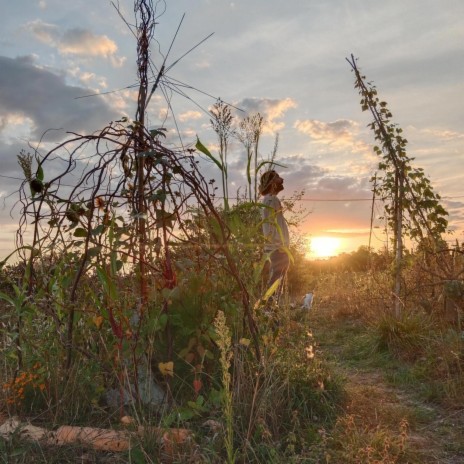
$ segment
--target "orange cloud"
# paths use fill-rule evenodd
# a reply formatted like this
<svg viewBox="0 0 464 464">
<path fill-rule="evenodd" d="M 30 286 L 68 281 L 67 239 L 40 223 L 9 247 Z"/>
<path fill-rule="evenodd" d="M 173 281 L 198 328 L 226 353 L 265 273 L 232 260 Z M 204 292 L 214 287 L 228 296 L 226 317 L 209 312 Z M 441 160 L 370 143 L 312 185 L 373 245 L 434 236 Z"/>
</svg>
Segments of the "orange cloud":
<svg viewBox="0 0 464 464">
<path fill-rule="evenodd" d="M 117 56 L 118 47 L 116 43 L 105 35 L 97 35 L 86 29 L 76 28 L 70 29 L 63 32 L 58 26 L 38 20 L 29 22 L 25 25 L 25 29 L 31 32 L 39 41 L 57 49 L 62 55 L 72 55 L 87 58 L 93 58 L 102 57 L 110 60 L 114 67 L 120 67 L 125 61 L 125 57 L 121 57 Z"/>
<path fill-rule="evenodd" d="M 326 122 L 315 120 L 297 120 L 293 126 L 300 132 L 309 136 L 317 142 L 332 143 L 339 145 L 353 145 L 355 132 L 357 134 L 358 124 L 354 121 L 345 119 L 341 119 L 333 122 Z"/>
<path fill-rule="evenodd" d="M 260 113 L 264 118 L 263 133 L 273 133 L 277 132 L 285 127 L 285 123 L 280 120 L 289 109 L 297 107 L 297 103 L 291 98 L 279 99 L 257 98 L 246 98 L 236 105 L 246 111 L 246 113 Z"/>
</svg>

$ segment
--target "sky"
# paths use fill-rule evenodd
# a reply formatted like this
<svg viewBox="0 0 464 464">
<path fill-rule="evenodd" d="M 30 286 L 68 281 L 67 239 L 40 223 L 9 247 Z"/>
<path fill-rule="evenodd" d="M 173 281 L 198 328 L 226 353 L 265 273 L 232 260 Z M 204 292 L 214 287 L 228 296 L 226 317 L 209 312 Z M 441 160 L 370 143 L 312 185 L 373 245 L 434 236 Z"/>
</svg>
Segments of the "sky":
<svg viewBox="0 0 464 464">
<path fill-rule="evenodd" d="M 302 215 L 298 231 L 310 238 L 323 254 L 352 251 L 368 243 L 371 217 L 372 183 L 379 159 L 373 153 L 374 138 L 367 126 L 371 121 L 368 113 L 362 112 L 348 59 L 353 53 L 363 74 L 376 85 L 381 99 L 385 100 L 408 141 L 407 154 L 414 158 L 414 167 L 422 167 L 449 213 L 450 228 L 455 231 L 448 240 L 464 240 L 464 104 L 464 2 L 460 0 L 286 0 L 175 0 L 154 2 L 158 17 L 151 57 L 158 67 L 169 50 L 167 64 L 175 63 L 168 76 L 191 86 L 187 98 L 174 94 L 168 96 L 172 112 L 166 112 L 166 100 L 161 93 L 155 95 L 148 110 L 151 127 L 165 127 L 173 134 L 179 132 L 185 145 L 193 144 L 198 136 L 214 153 L 217 147 L 207 111 L 218 97 L 242 111 L 235 111 L 236 120 L 259 111 L 266 119 L 259 154 L 265 160 L 273 150 L 276 133 L 279 139 L 276 161 L 284 166 L 280 172 L 285 181 L 284 197 L 305 191 L 299 206 L 308 214 Z M 133 24 L 133 4 L 128 0 L 119 0 L 119 13 L 109 1 L 22 0 L 18 2 L 0 0 L 0 210 L 0 259 L 12 251 L 19 218 L 17 191 L 23 175 L 16 159 L 21 150 L 38 149 L 44 153 L 69 136 L 65 132 L 91 133 L 124 116 L 135 117 L 136 91 L 129 86 L 136 83 L 136 41 L 123 19 Z M 245 184 L 245 151 L 238 141 L 232 142 L 229 158 L 229 192 L 243 191 Z M 380 204 L 376 202 L 372 246 L 383 247 L 386 242 Z M 219 178 L 219 174 L 211 164 L 204 166 L 204 175 Z M 329 250 L 328 237 L 337 248 Z"/>
</svg>

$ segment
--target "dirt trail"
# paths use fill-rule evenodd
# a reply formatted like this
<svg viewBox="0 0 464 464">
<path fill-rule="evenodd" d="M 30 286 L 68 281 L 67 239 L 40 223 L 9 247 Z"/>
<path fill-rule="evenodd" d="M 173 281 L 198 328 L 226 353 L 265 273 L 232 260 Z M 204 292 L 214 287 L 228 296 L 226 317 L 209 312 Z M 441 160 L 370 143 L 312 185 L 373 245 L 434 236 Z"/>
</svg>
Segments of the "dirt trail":
<svg viewBox="0 0 464 464">
<path fill-rule="evenodd" d="M 365 360 L 350 356 L 350 333 L 355 332 L 354 326 L 349 323 L 331 320 L 323 313 L 311 318 L 311 325 L 321 352 L 333 365 L 336 372 L 344 378 L 347 398 L 342 416 L 349 417 L 355 422 L 356 432 L 369 434 L 376 430 L 379 436 L 389 436 L 397 439 L 403 429 L 406 433 L 405 448 L 407 452 L 401 459 L 384 462 L 451 464 L 464 464 L 464 410 L 446 410 L 438 405 L 421 401 L 413 388 L 407 390 L 393 385 L 388 381 L 385 369 L 381 367 L 369 367 Z"/>
</svg>

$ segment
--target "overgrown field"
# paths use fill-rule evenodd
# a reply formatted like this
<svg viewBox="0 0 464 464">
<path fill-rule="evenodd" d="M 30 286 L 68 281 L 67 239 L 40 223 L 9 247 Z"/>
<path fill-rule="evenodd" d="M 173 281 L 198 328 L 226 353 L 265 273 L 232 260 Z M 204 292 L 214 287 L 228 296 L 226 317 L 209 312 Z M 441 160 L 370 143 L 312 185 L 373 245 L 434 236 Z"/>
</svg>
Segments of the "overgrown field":
<svg viewBox="0 0 464 464">
<path fill-rule="evenodd" d="M 130 449 L 122 452 L 98 451 L 85 444 L 54 445 L 22 439 L 20 431 L 1 441 L 0 453 L 4 462 L 25 462 L 33 457 L 36 462 L 76 462 L 76 455 L 85 462 L 331 462 L 342 463 L 461 462 L 463 437 L 464 347 L 460 322 L 462 297 L 452 293 L 455 320 L 445 310 L 449 282 L 431 288 L 424 279 L 420 256 L 412 257 L 404 278 L 408 289 L 400 319 L 393 315 L 388 271 L 353 271 L 349 267 L 358 265 L 364 250 L 328 262 L 310 263 L 301 258 L 295 262 L 293 272 L 299 268 L 299 279 L 288 278 L 291 291 L 272 315 L 265 314 L 258 303 L 252 312 L 257 321 L 260 356 L 259 361 L 236 310 L 234 294 L 217 269 L 205 280 L 195 273 L 178 271 L 180 286 L 169 297 L 170 314 L 163 323 L 163 306 L 154 301 L 136 340 L 131 332 L 131 275 L 114 279 L 116 295 L 113 301 L 118 320 L 127 321 L 122 342 L 116 337 L 109 316 L 101 302 L 105 279 L 89 276 L 78 305 L 73 364 L 68 370 L 60 320 L 65 320 L 66 308 L 59 306 L 59 290 L 66 278 L 64 262 L 36 274 L 47 281 L 47 292 L 28 299 L 19 292 L 20 268 L 6 268 L 2 274 L 2 292 L 10 297 L 2 302 L 2 418 L 17 416 L 23 421 L 52 430 L 63 424 L 133 431 L 143 425 L 145 432 L 132 435 Z M 435 437 L 438 443 L 430 449 L 430 424 L 438 418 L 454 417 L 454 421 L 441 422 L 440 434 L 447 430 L 449 441 Z M 309 311 L 300 307 L 302 294 L 310 288 L 315 294 L 314 306 Z M 21 316 L 21 349 L 22 367 L 18 370 L 16 327 Z M 185 430 L 187 440 L 168 440 L 161 434 L 174 430 Z M 172 341 L 172 357 L 168 357 L 166 326 L 169 322 Z M 160 396 L 144 390 L 153 387 Z M 146 382 L 147 373 L 152 373 L 150 382 Z"/>
<path fill-rule="evenodd" d="M 137 41 L 138 95 L 134 118 L 123 116 L 91 134 L 73 134 L 56 144 L 45 144 L 17 156 L 25 178 L 19 189 L 20 216 L 15 251 L 0 264 L 0 459 L 6 463 L 325 463 L 462 463 L 463 356 L 464 247 L 457 241 L 451 248 L 444 240 L 448 215 L 422 169 L 414 167 L 405 149 L 407 142 L 377 90 L 360 73 L 353 56 L 350 61 L 363 110 L 370 110 L 380 173 L 374 180 L 373 196 L 382 201 L 392 249 L 375 252 L 367 247 L 326 261 L 310 262 L 304 258 L 307 246 L 296 230 L 304 212 L 295 210 L 304 192 L 291 193 L 282 203 L 292 234 L 290 247 L 281 248 L 293 258 L 282 299 L 275 298 L 276 285 L 267 286 L 268 256 L 265 252 L 258 183 L 265 170 L 278 169 L 278 133 L 272 153 L 264 159 L 258 146 L 265 122 L 259 112 L 237 120 L 230 106 L 219 100 L 207 110 L 217 142 L 214 154 L 201 142 L 173 141 L 169 127 L 148 127 L 147 112 L 153 92 L 185 94 L 186 86 L 169 77 L 169 52 L 158 67 L 151 56 L 159 1 L 135 0 L 134 19 L 123 21 Z M 228 153 L 232 140 L 242 145 L 244 184 L 234 197 L 229 194 Z M 205 162 L 216 168 L 219 181 L 203 177 Z M 315 297 L 312 309 L 302 307 L 303 296 L 312 291 Z M 415 251 L 405 250 L 404 239 L 409 238 Z"/>
</svg>

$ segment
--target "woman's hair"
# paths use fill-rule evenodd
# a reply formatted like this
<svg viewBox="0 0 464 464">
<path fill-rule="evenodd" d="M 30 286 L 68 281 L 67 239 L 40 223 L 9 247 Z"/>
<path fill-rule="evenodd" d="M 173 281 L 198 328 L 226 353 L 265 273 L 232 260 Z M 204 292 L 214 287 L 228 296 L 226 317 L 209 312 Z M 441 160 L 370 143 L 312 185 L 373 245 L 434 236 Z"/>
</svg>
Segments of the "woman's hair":
<svg viewBox="0 0 464 464">
<path fill-rule="evenodd" d="M 264 173 L 263 173 L 260 179 L 259 192 L 262 195 L 266 195 L 271 192 L 274 179 L 276 178 L 278 174 L 273 170 L 271 170 Z"/>
</svg>

